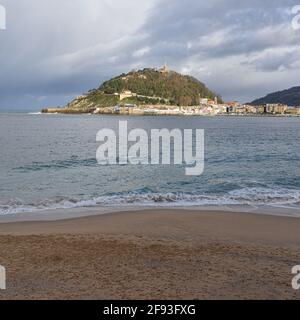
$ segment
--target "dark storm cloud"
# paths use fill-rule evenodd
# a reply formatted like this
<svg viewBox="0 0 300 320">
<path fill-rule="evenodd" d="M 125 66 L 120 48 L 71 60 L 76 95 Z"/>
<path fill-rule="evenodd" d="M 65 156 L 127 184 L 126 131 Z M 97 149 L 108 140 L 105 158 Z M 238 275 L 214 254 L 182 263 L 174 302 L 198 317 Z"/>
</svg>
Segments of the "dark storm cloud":
<svg viewBox="0 0 300 320">
<path fill-rule="evenodd" d="M 8 30 L 0 32 L 0 107 L 19 106 L 28 106 L 41 107 L 48 104 L 65 104 L 71 97 L 98 86 L 102 81 L 120 73 L 146 66 L 158 66 L 167 61 L 174 70 L 194 75 L 227 99 L 237 99 L 247 101 L 274 90 L 280 89 L 299 84 L 300 52 L 300 31 L 294 30 L 291 25 L 291 9 L 298 1 L 276 0 L 259 1 L 213 0 L 209 1 L 197 0 L 165 0 L 131 1 L 79 0 L 67 1 L 51 0 L 0 0 L 7 9 Z"/>
<path fill-rule="evenodd" d="M 220 56 L 260 51 L 271 46 L 281 46 L 285 44 L 291 45 L 300 40 L 299 34 L 292 33 L 288 30 L 282 27 L 291 21 L 288 9 L 292 7 L 294 1 L 238 1 L 234 0 L 218 1 L 196 1 L 192 0 L 182 1 L 168 1 L 164 0 L 160 5 L 158 10 L 153 12 L 145 27 L 149 34 L 149 40 L 153 43 L 161 41 L 167 46 L 171 43 L 184 46 L 188 43 L 190 46 L 190 51 L 198 51 L 211 57 L 215 55 Z"/>
<path fill-rule="evenodd" d="M 164 60 L 170 59 L 172 63 L 182 70 L 197 76 L 228 99 L 238 99 L 246 101 L 273 90 L 299 84 L 298 76 L 300 57 L 300 32 L 293 29 L 291 23 L 291 8 L 298 3 L 294 1 L 238 1 L 234 0 L 222 1 L 165 1 L 161 2 L 159 7 L 153 10 L 152 14 L 145 26 L 152 48 L 152 53 Z"/>
</svg>

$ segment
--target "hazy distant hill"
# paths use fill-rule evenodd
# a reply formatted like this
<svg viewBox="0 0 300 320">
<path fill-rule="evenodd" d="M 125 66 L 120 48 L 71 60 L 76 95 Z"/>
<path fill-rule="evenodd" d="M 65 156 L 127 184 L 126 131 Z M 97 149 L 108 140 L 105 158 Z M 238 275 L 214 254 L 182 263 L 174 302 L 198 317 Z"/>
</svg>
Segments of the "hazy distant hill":
<svg viewBox="0 0 300 320">
<path fill-rule="evenodd" d="M 88 112 L 96 108 L 115 106 L 120 103 L 130 103 L 139 105 L 156 104 L 166 104 L 186 106 L 195 105 L 199 105 L 199 97 L 213 99 L 217 96 L 213 91 L 209 90 L 202 82 L 190 76 L 182 75 L 173 71 L 170 71 L 165 67 L 159 70 L 153 69 L 145 69 L 137 71 L 132 71 L 127 74 L 123 74 L 103 83 L 98 89 L 91 90 L 87 95 L 77 98 L 67 105 L 68 109 L 84 111 Z M 134 96 L 123 98 L 121 100 L 119 94 L 126 91 L 134 92 Z M 222 99 L 218 97 L 221 103 Z"/>
<path fill-rule="evenodd" d="M 270 103 L 278 103 L 285 104 L 291 106 L 300 106 L 300 86 L 296 87 L 294 87 L 287 90 L 280 91 L 269 94 L 263 98 L 257 99 L 250 103 L 253 105 L 260 105 Z"/>
</svg>

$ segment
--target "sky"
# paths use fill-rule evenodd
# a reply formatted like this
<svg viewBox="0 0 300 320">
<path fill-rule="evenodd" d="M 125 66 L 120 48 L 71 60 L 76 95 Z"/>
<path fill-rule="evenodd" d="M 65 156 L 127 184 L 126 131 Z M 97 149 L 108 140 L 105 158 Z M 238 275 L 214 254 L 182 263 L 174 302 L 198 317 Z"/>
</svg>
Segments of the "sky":
<svg viewBox="0 0 300 320">
<path fill-rule="evenodd" d="M 296 5 L 300 5 L 300 0 L 209 0 L 81 0 L 0 0 L 0 4 L 6 9 L 6 30 L 0 30 L 0 109 L 24 109 L 33 110 L 51 106 L 62 106 L 77 96 L 99 86 L 104 81 L 125 72 L 146 67 L 160 67 L 166 62 L 172 70 L 194 76 L 203 82 L 227 101 L 249 102 L 268 93 L 300 85 L 300 29 L 293 28 L 292 20 L 296 18 L 296 13 L 291 10 Z"/>
</svg>

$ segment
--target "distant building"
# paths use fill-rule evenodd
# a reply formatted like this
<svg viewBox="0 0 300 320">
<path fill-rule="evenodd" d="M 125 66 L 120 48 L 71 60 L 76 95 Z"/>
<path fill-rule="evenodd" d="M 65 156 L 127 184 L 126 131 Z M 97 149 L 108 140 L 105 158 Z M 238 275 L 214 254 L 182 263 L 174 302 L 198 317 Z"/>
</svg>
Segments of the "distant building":
<svg viewBox="0 0 300 320">
<path fill-rule="evenodd" d="M 135 97 L 138 95 L 135 93 L 130 92 L 132 91 L 126 90 L 124 91 L 120 94 L 120 99 L 121 101 L 127 98 L 134 97 Z"/>
<path fill-rule="evenodd" d="M 236 107 L 240 104 L 236 101 L 233 101 L 225 103 L 230 107 Z"/>
<path fill-rule="evenodd" d="M 258 114 L 262 114 L 266 113 L 266 107 L 264 106 L 257 106 L 256 109 L 256 113 Z"/>
<path fill-rule="evenodd" d="M 147 76 L 146 75 L 140 74 L 138 77 L 141 79 L 147 80 Z"/>
<path fill-rule="evenodd" d="M 220 105 L 218 104 L 214 106 L 214 113 L 217 114 L 225 114 L 227 110 L 226 106 L 224 105 Z"/>
<path fill-rule="evenodd" d="M 265 108 L 265 113 L 278 114 L 284 114 L 285 112 L 288 108 L 288 106 L 287 105 L 279 104 L 267 104 Z"/>
<path fill-rule="evenodd" d="M 84 99 L 88 96 L 86 95 L 79 95 L 81 96 L 77 96 L 75 99 L 75 100 L 79 100 Z"/>
<path fill-rule="evenodd" d="M 288 107 L 286 111 L 284 112 L 288 115 L 296 115 L 300 116 L 300 107 Z"/>
<path fill-rule="evenodd" d="M 168 74 L 170 71 L 168 65 L 165 63 L 163 67 L 160 69 L 159 68 L 159 72 L 161 72 L 163 74 Z"/>
<path fill-rule="evenodd" d="M 236 107 L 234 106 L 227 105 L 226 112 L 229 113 L 236 113 Z"/>
<path fill-rule="evenodd" d="M 247 109 L 245 105 L 240 105 L 236 107 L 236 114 L 242 115 L 240 114 L 245 114 L 247 113 Z"/>
<path fill-rule="evenodd" d="M 245 112 L 249 114 L 256 114 L 257 112 L 257 108 L 254 106 L 250 105 L 246 105 L 244 106 L 245 108 Z"/>
<path fill-rule="evenodd" d="M 208 104 L 208 99 L 206 98 L 200 98 L 200 104 Z"/>
</svg>

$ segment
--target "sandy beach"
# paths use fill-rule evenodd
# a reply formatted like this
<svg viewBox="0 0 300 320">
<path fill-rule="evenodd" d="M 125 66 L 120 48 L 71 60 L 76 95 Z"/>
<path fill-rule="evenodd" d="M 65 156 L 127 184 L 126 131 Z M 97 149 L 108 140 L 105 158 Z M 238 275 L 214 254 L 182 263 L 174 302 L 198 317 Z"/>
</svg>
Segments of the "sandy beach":
<svg viewBox="0 0 300 320">
<path fill-rule="evenodd" d="M 170 210 L 156 209 L 116 213 L 56 221 L 23 222 L 5 223 L 0 224 L 0 264 L 7 268 L 7 291 L 0 291 L 0 299 L 300 299 L 300 291 L 293 290 L 291 286 L 291 267 L 300 264 L 300 218 L 295 218 L 264 215 L 260 214 L 207 211 Z"/>
</svg>

